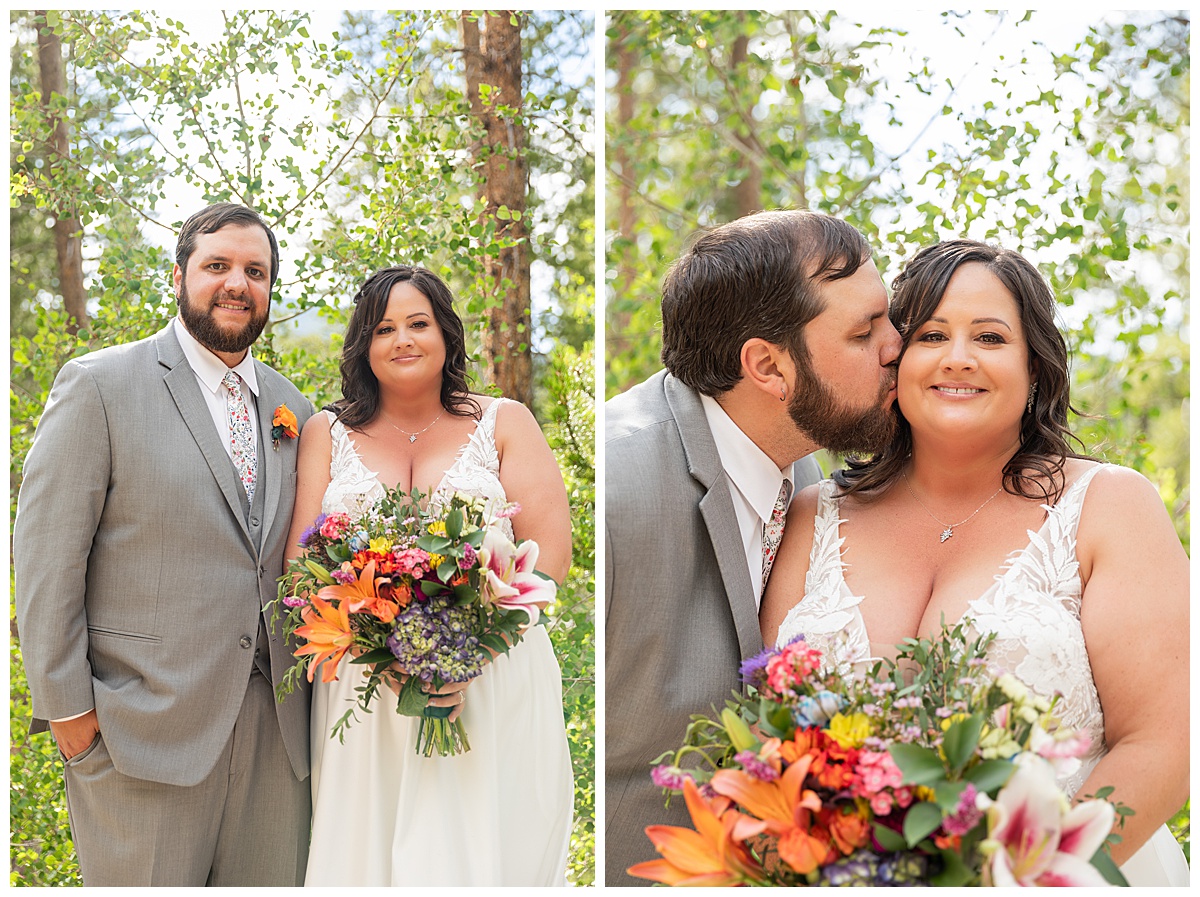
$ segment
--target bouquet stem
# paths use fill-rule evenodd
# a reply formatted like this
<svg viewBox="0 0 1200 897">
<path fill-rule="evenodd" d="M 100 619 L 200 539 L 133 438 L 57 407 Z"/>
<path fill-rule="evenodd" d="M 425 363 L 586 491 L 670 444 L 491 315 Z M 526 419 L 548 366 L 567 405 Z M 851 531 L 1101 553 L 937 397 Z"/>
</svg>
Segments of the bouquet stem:
<svg viewBox="0 0 1200 897">
<path fill-rule="evenodd" d="M 450 708 L 426 708 L 420 719 L 417 744 L 417 753 L 430 758 L 436 751 L 439 756 L 450 756 L 464 753 L 470 750 L 465 728 L 460 718 L 451 724 L 447 718 Z"/>
</svg>

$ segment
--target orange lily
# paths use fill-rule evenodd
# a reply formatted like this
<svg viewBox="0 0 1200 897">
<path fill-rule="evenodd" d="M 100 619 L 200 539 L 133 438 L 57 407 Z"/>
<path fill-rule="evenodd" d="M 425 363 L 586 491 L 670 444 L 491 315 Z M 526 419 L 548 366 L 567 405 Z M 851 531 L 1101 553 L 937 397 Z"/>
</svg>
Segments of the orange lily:
<svg viewBox="0 0 1200 897">
<path fill-rule="evenodd" d="M 705 800 L 692 780 L 684 780 L 683 789 L 686 803 L 696 830 L 673 826 L 651 825 L 645 831 L 663 858 L 634 865 L 627 870 L 630 875 L 670 885 L 705 886 L 729 886 L 762 881 L 763 869 L 740 840 L 761 833 L 765 827 L 762 822 L 750 819 L 728 807 L 728 801 L 720 799 L 709 802 Z"/>
<path fill-rule="evenodd" d="M 301 612 L 302 618 L 307 625 L 297 628 L 295 634 L 307 642 L 293 654 L 297 657 L 312 655 L 308 668 L 307 678 L 311 683 L 317 666 L 326 661 L 322 674 L 322 682 L 336 681 L 336 668 L 342 657 L 353 644 L 354 636 L 349 624 L 349 614 L 344 604 L 335 605 L 324 600 L 318 595 L 310 597 L 313 607 L 304 607 Z"/>
<path fill-rule="evenodd" d="M 317 594 L 326 601 L 337 601 L 350 613 L 358 613 L 364 609 L 385 624 L 393 621 L 400 608 L 399 603 L 377 592 L 377 587 L 385 578 L 375 579 L 375 563 L 372 559 L 362 570 L 357 581 L 349 584 L 340 584 L 323 587 Z"/>
<path fill-rule="evenodd" d="M 769 782 L 761 781 L 740 770 L 722 770 L 713 775 L 712 786 L 720 794 L 730 797 L 739 805 L 766 823 L 765 830 L 777 836 L 779 857 L 800 873 L 812 872 L 828 857 L 830 842 L 826 832 L 812 833 L 812 814 L 822 808 L 822 801 L 814 791 L 803 787 L 814 757 L 806 754 L 790 765 L 779 779 Z"/>
</svg>

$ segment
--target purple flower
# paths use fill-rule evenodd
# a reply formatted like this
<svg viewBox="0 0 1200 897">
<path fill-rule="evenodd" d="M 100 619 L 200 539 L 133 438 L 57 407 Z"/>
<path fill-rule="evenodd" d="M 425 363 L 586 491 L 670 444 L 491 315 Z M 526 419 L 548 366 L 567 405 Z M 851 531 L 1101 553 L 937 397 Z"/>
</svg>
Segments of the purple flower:
<svg viewBox="0 0 1200 897">
<path fill-rule="evenodd" d="M 741 679 L 743 683 L 759 686 L 765 682 L 765 674 L 767 662 L 778 652 L 774 649 L 767 648 L 753 656 L 743 661 L 739 669 Z"/>
<path fill-rule="evenodd" d="M 343 584 L 351 584 L 357 582 L 357 577 L 353 572 L 339 568 L 331 571 L 331 577 L 337 582 Z"/>
<path fill-rule="evenodd" d="M 765 782 L 771 782 L 779 778 L 779 774 L 770 764 L 763 761 L 752 751 L 746 750 L 735 755 L 734 760 L 742 765 L 743 770 L 754 779 Z"/>
<path fill-rule="evenodd" d="M 305 606 L 309 604 L 308 598 L 297 596 L 285 595 L 282 600 L 287 607 L 294 608 Z"/>
<path fill-rule="evenodd" d="M 319 534 L 320 529 L 328 516 L 321 512 L 316 519 L 314 524 L 305 529 L 300 537 L 299 544 L 302 547 L 308 547 L 308 543 L 314 536 Z"/>
<path fill-rule="evenodd" d="M 657 787 L 675 791 L 682 791 L 683 783 L 692 778 L 679 767 L 664 763 L 654 767 L 651 771 L 651 779 Z"/>
<path fill-rule="evenodd" d="M 385 642 L 403 669 L 427 683 L 433 683 L 436 677 L 441 683 L 464 682 L 480 674 L 488 654 L 480 644 L 473 630 L 476 610 L 472 605 L 456 606 L 444 596 L 431 597 L 424 601 L 414 600 L 396 616 L 392 633 Z"/>
</svg>

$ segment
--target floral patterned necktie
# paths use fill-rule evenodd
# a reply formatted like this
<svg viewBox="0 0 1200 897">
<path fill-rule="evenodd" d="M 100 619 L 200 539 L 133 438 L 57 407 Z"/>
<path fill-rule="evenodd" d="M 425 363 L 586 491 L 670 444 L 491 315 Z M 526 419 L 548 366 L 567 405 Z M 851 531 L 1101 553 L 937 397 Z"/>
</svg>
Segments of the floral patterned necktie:
<svg viewBox="0 0 1200 897">
<path fill-rule="evenodd" d="M 257 469 L 257 455 L 248 406 L 242 391 L 240 378 L 232 371 L 227 371 L 222 381 L 227 390 L 227 410 L 233 461 L 238 472 L 247 496 L 248 505 L 252 504 L 255 486 Z"/>
<path fill-rule="evenodd" d="M 783 533 L 786 511 L 790 497 L 792 484 L 785 478 L 782 484 L 769 520 L 764 524 L 762 544 L 763 558 L 760 597 L 765 591 L 769 577 Z"/>
</svg>

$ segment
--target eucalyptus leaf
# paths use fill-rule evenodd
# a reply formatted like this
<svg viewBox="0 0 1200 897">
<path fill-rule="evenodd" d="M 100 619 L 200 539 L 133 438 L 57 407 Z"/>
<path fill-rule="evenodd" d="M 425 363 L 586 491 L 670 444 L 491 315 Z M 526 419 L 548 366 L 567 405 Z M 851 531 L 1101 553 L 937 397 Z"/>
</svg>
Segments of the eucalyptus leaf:
<svg viewBox="0 0 1200 897">
<path fill-rule="evenodd" d="M 933 749 L 911 744 L 899 743 L 889 746 L 889 752 L 904 776 L 904 784 L 933 785 L 946 779 L 945 765 Z"/>
<path fill-rule="evenodd" d="M 941 824 L 943 817 L 941 810 L 934 804 L 923 802 L 918 802 L 910 806 L 905 816 L 903 826 L 904 837 L 909 847 L 913 847 L 936 830 Z"/>
</svg>

